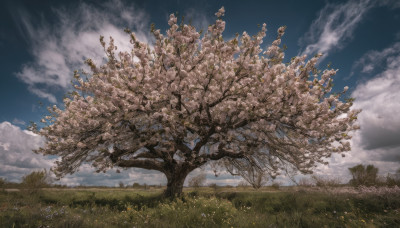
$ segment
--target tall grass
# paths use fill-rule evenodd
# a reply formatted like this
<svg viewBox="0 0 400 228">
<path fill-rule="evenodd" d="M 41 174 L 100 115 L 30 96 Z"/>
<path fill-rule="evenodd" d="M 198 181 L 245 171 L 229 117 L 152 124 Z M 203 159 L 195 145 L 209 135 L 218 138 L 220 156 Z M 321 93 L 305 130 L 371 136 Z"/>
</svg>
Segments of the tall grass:
<svg viewBox="0 0 400 228">
<path fill-rule="evenodd" d="M 224 188 L 218 189 L 200 188 L 195 191 L 187 191 L 184 197 L 172 201 L 162 198 L 161 190 L 150 191 L 118 189 L 96 189 L 74 190 L 46 189 L 33 195 L 28 195 L 21 192 L 0 191 L 0 227 L 400 227 L 400 198 L 398 193 L 378 194 L 369 193 L 364 194 L 298 191 L 274 191 L 270 192 L 238 190 L 234 188 Z"/>
</svg>

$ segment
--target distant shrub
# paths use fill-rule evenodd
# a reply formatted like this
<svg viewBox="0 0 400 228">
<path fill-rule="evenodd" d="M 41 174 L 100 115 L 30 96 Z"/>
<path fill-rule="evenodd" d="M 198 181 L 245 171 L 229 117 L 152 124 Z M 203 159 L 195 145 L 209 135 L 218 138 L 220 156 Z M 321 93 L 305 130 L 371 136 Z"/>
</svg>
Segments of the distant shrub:
<svg viewBox="0 0 400 228">
<path fill-rule="evenodd" d="M 386 184 L 389 186 L 399 186 L 400 188 L 400 169 L 394 174 L 388 174 L 386 178 Z"/>
<path fill-rule="evenodd" d="M 316 186 L 321 187 L 336 187 L 341 185 L 341 182 L 339 178 L 335 177 L 325 177 L 313 175 L 312 177 L 311 177 L 314 182 Z"/>
<path fill-rule="evenodd" d="M 253 188 L 257 190 L 261 188 L 262 186 L 266 185 L 269 180 L 269 177 L 267 173 L 262 171 L 258 171 L 253 173 L 252 178 L 249 178 L 247 179 L 250 184 Z"/>
<path fill-rule="evenodd" d="M 204 184 L 206 180 L 206 174 L 202 173 L 198 175 L 191 178 L 188 183 L 189 187 L 192 187 L 197 188 L 204 185 Z"/>
<path fill-rule="evenodd" d="M 5 178 L 0 178 L 0 188 L 4 188 L 7 182 Z"/>
<path fill-rule="evenodd" d="M 239 187 L 243 187 L 244 188 L 249 186 L 249 185 L 247 181 L 240 181 L 237 186 Z"/>
<path fill-rule="evenodd" d="M 377 184 L 377 178 L 378 168 L 377 168 L 373 165 L 369 165 L 365 166 L 365 165 L 360 164 L 353 167 L 349 168 L 349 170 L 353 178 L 350 180 L 349 184 L 353 185 L 354 186 L 361 186 L 359 185 L 368 186 L 372 186 Z"/>
<path fill-rule="evenodd" d="M 300 186 L 306 187 L 310 187 L 315 185 L 315 183 L 312 179 L 308 178 L 302 178 L 298 181 L 297 185 Z"/>
<path fill-rule="evenodd" d="M 219 186 L 215 183 L 211 183 L 207 186 L 211 188 L 212 188 L 216 191 L 217 190 Z"/>
<path fill-rule="evenodd" d="M 142 187 L 139 183 L 135 182 L 136 183 L 133 183 L 132 187 L 135 188 L 141 188 Z"/>
<path fill-rule="evenodd" d="M 272 188 L 278 190 L 279 189 L 281 184 L 278 182 L 273 182 L 271 185 Z"/>
<path fill-rule="evenodd" d="M 64 184 L 53 184 L 52 187 L 57 188 L 68 188 L 68 186 Z"/>
<path fill-rule="evenodd" d="M 385 186 L 389 186 L 387 182 L 387 177 L 380 175 L 379 174 L 376 178 L 374 186 L 381 187 Z"/>
<path fill-rule="evenodd" d="M 234 166 L 228 166 L 228 172 L 229 172 L 233 175 L 238 175 L 242 177 L 247 183 L 255 189 L 257 190 L 266 185 L 270 179 L 270 175 L 264 170 L 258 167 L 255 167 L 251 165 L 250 165 L 240 168 L 240 169 Z"/>
<path fill-rule="evenodd" d="M 50 173 L 45 170 L 41 171 L 34 171 L 27 175 L 22 178 L 22 185 L 26 188 L 32 189 L 36 189 L 50 186 L 50 185 L 52 181 L 50 175 Z"/>
<path fill-rule="evenodd" d="M 22 178 L 22 187 L 30 193 L 34 193 L 38 192 L 41 188 L 48 187 L 51 185 L 52 180 L 50 174 L 50 173 L 45 170 L 41 171 L 34 171 L 27 175 Z"/>
</svg>

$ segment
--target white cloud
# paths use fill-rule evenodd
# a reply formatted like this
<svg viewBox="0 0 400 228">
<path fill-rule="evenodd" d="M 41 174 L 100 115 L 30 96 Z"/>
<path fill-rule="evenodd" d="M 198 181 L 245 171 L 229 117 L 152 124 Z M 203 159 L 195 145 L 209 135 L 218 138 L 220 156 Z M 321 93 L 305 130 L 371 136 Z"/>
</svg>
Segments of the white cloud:
<svg viewBox="0 0 400 228">
<path fill-rule="evenodd" d="M 356 98 L 355 107 L 363 109 L 363 111 L 360 115 L 359 120 L 362 128 L 360 132 L 362 137 L 361 143 L 365 149 L 387 148 L 400 147 L 400 94 L 400 48 L 398 48 L 396 54 L 387 59 L 386 69 L 374 78 L 364 83 L 358 85 L 354 92 L 351 95 Z M 398 44 L 394 44 L 393 51 L 396 46 L 400 47 Z"/>
<path fill-rule="evenodd" d="M 12 121 L 13 124 L 20 125 L 24 125 L 27 123 L 24 121 L 16 118 L 15 117 Z"/>
<path fill-rule="evenodd" d="M 78 171 L 72 175 L 68 175 L 62 178 L 58 183 L 63 184 L 70 186 L 86 185 L 87 186 L 117 186 L 121 181 L 125 185 L 131 185 L 134 183 L 153 185 L 157 185 L 159 184 L 166 185 L 166 180 L 165 175 L 157 171 L 134 168 L 129 169 L 125 170 L 121 170 L 119 174 L 114 170 L 110 170 L 105 173 L 96 173 L 94 168 L 93 168 L 88 164 L 84 164 L 80 166 Z"/>
<path fill-rule="evenodd" d="M 346 183 L 352 178 L 348 169 L 349 168 L 359 164 L 362 164 L 366 165 L 371 164 L 380 169 L 378 174 L 385 177 L 387 173 L 393 173 L 397 170 L 400 165 L 400 158 L 399 153 L 400 147 L 395 148 L 391 149 L 385 148 L 380 148 L 368 150 L 363 147 L 362 138 L 361 132 L 357 132 L 354 136 L 352 140 L 352 150 L 346 154 L 345 158 L 338 154 L 335 154 L 330 158 L 326 160 L 330 163 L 327 165 L 320 165 L 314 170 L 314 174 L 324 177 L 333 178 L 338 178 L 342 183 Z"/>
<path fill-rule="evenodd" d="M 361 129 L 355 133 L 351 143 L 353 148 L 344 159 L 339 155 L 335 155 L 328 159 L 330 165 L 326 166 L 320 165 L 316 170 L 316 174 L 326 176 L 335 177 L 339 177 L 346 183 L 350 178 L 348 168 L 360 164 L 372 164 L 378 167 L 381 175 L 386 175 L 386 173 L 394 173 L 400 166 L 400 86 L 400 43 L 396 43 L 391 46 L 381 51 L 371 51 L 366 53 L 355 65 L 364 73 L 366 67 L 370 67 L 374 69 L 378 68 L 383 70 L 371 79 L 358 85 L 350 96 L 356 98 L 353 107 L 362 110 L 358 117 L 358 122 L 361 127 Z"/>
<path fill-rule="evenodd" d="M 392 9 L 400 8 L 400 2 L 397 0 L 379 0 L 381 1 L 377 1 L 377 4 L 380 6 L 389 6 L 391 10 Z"/>
<path fill-rule="evenodd" d="M 0 142 L 0 147 L 2 147 L 4 151 L 8 151 L 10 146 L 10 144 L 8 143 L 4 143 Z"/>
<path fill-rule="evenodd" d="M 54 165 L 55 157 L 47 157 L 33 153 L 32 150 L 41 147 L 44 142 L 43 138 L 27 130 L 22 130 L 18 127 L 8 122 L 2 122 L 0 125 L 0 177 L 6 178 L 9 181 L 16 182 L 20 182 L 23 176 L 37 170 L 47 169 Z M 95 169 L 88 164 L 84 164 L 79 167 L 79 171 L 71 175 L 66 176 L 56 183 L 63 184 L 71 186 L 82 185 L 109 186 L 116 186 L 121 181 L 125 184 L 131 185 L 135 182 L 142 184 L 166 184 L 166 179 L 163 173 L 155 171 L 140 169 L 135 169 L 121 170 L 121 173 L 116 173 L 116 170 L 110 170 L 105 173 L 95 173 Z"/>
<path fill-rule="evenodd" d="M 389 63 L 393 61 L 393 60 L 400 52 L 400 42 L 397 42 L 391 46 L 380 51 L 374 50 L 370 51 L 365 54 L 357 61 L 353 64 L 352 69 L 352 74 L 351 72 L 352 76 L 356 70 L 361 70 L 362 73 L 369 74 L 374 72 L 375 71 L 382 71 Z"/>
<path fill-rule="evenodd" d="M 40 169 L 48 168 L 52 165 L 52 160 L 33 153 L 32 150 L 36 149 L 42 145 L 43 139 L 39 136 L 20 129 L 20 128 L 8 122 L 0 123 L 0 176 L 6 178 L 10 181 L 20 181 L 23 176 L 30 173 L 32 171 Z"/>
<path fill-rule="evenodd" d="M 317 19 L 313 21 L 308 31 L 299 41 L 303 47 L 306 46 L 300 55 L 305 55 L 311 56 L 320 53 L 324 54 L 322 58 L 326 58 L 333 49 L 339 49 L 343 47 L 343 43 L 352 38 L 354 30 L 368 10 L 373 6 L 370 0 L 351 0 L 342 4 L 328 4 L 320 11 Z"/>
<path fill-rule="evenodd" d="M 202 31 L 206 31 L 209 25 L 211 25 L 212 19 L 209 15 L 213 15 L 205 12 L 203 12 L 198 9 L 191 8 L 186 10 L 185 11 L 185 23 L 189 23 L 189 22 L 195 27 L 197 31 L 204 30 Z"/>
<path fill-rule="evenodd" d="M 74 70 L 85 68 L 83 63 L 85 59 L 92 58 L 97 64 L 101 64 L 105 55 L 99 41 L 100 34 L 104 36 L 106 41 L 110 35 L 115 39 L 115 43 L 119 50 L 130 50 L 129 36 L 122 29 L 129 28 L 136 33 L 139 39 L 145 42 L 149 41 L 148 35 L 143 31 L 148 31 L 148 16 L 143 12 L 134 8 L 131 4 L 127 4 L 119 0 L 112 0 L 96 6 L 82 2 L 80 2 L 76 9 L 54 9 L 55 20 L 52 23 L 44 21 L 39 25 L 32 22 L 33 18 L 29 14 L 22 10 L 19 11 L 19 16 L 14 18 L 18 26 L 29 42 L 32 48 L 31 52 L 33 56 L 34 60 L 23 65 L 21 71 L 16 73 L 17 77 L 27 84 L 30 91 L 40 97 L 45 98 L 54 103 L 56 102 L 55 91 L 60 90 L 64 91 L 69 88 Z"/>
<path fill-rule="evenodd" d="M 210 164 L 206 164 L 206 165 L 196 169 L 191 172 L 187 177 L 185 181 L 184 186 L 188 186 L 189 180 L 194 177 L 200 174 L 205 174 L 206 176 L 206 180 L 204 184 L 206 186 L 207 186 L 214 183 L 220 186 L 227 185 L 236 186 L 239 182 L 244 180 L 242 177 L 238 176 L 233 176 L 222 167 L 218 167 L 217 174 L 216 176 L 213 168 L 212 168 Z"/>
</svg>

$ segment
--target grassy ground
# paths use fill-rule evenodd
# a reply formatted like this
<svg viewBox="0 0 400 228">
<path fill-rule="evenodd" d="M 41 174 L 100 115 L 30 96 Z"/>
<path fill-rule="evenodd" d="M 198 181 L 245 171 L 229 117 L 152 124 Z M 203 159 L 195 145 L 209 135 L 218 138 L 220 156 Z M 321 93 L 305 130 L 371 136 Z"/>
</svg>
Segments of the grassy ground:
<svg viewBox="0 0 400 228">
<path fill-rule="evenodd" d="M 87 188 L 85 189 L 45 189 L 38 191 L 0 191 L 0 227 L 400 227 L 400 198 L 398 193 L 392 194 L 371 194 L 363 195 L 292 189 L 283 190 L 275 190 L 271 188 L 265 188 L 260 191 L 255 191 L 249 188 L 215 188 L 185 189 L 185 197 L 171 201 L 161 198 L 162 189 L 139 190 L 135 189 Z"/>
</svg>

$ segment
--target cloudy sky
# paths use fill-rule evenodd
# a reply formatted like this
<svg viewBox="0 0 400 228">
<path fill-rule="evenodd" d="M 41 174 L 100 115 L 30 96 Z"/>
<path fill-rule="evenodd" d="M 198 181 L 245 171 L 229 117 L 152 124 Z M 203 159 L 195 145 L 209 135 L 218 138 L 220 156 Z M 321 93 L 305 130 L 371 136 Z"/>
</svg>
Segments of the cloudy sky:
<svg viewBox="0 0 400 228">
<path fill-rule="evenodd" d="M 349 86 L 349 96 L 356 98 L 355 107 L 364 110 L 359 116 L 360 129 L 352 138 L 352 150 L 343 158 L 339 156 L 331 157 L 329 166 L 319 166 L 314 173 L 318 175 L 341 178 L 344 182 L 350 179 L 347 168 L 361 163 L 379 166 L 381 176 L 400 168 L 400 26 L 400 2 L 396 0 L 297 1 L 293 0 L 271 1 L 200 0 L 192 1 L 143 0 L 77 1 L 30 1 L 6 0 L 0 2 L 0 62 L 1 66 L 0 87 L 0 176 L 10 181 L 20 181 L 22 176 L 36 170 L 50 167 L 55 159 L 34 154 L 30 150 L 39 147 L 44 140 L 25 129 L 30 121 L 38 122 L 46 112 L 46 107 L 55 104 L 61 106 L 63 95 L 71 89 L 70 82 L 74 70 L 83 68 L 83 61 L 87 58 L 101 60 L 104 54 L 98 40 L 100 35 L 113 36 L 119 49 L 129 49 L 129 40 L 123 30 L 130 27 L 142 41 L 153 42 L 149 34 L 151 22 L 163 31 L 167 29 L 168 14 L 177 12 L 199 29 L 207 27 L 215 18 L 214 14 L 221 6 L 225 7 L 226 30 L 224 35 L 227 39 L 245 31 L 254 35 L 259 29 L 258 24 L 267 23 L 266 45 L 276 37 L 276 28 L 286 24 L 287 30 L 282 42 L 287 45 L 286 60 L 296 55 L 304 54 L 311 56 L 321 51 L 324 55 L 318 66 L 322 68 L 329 64 L 339 70 L 334 79 L 334 91 L 341 91 L 345 85 Z M 105 174 L 94 174 L 90 166 L 83 166 L 76 174 L 65 177 L 60 183 L 71 185 L 116 185 L 121 181 L 128 185 L 134 182 L 153 184 L 165 184 L 165 178 L 160 173 L 138 169 L 131 169 L 118 173 L 111 171 Z M 195 170 L 192 176 L 202 172 L 207 173 L 208 183 L 236 185 L 241 179 L 222 172 L 217 178 L 207 167 L 203 170 Z M 281 182 L 288 183 L 282 176 Z"/>
</svg>

